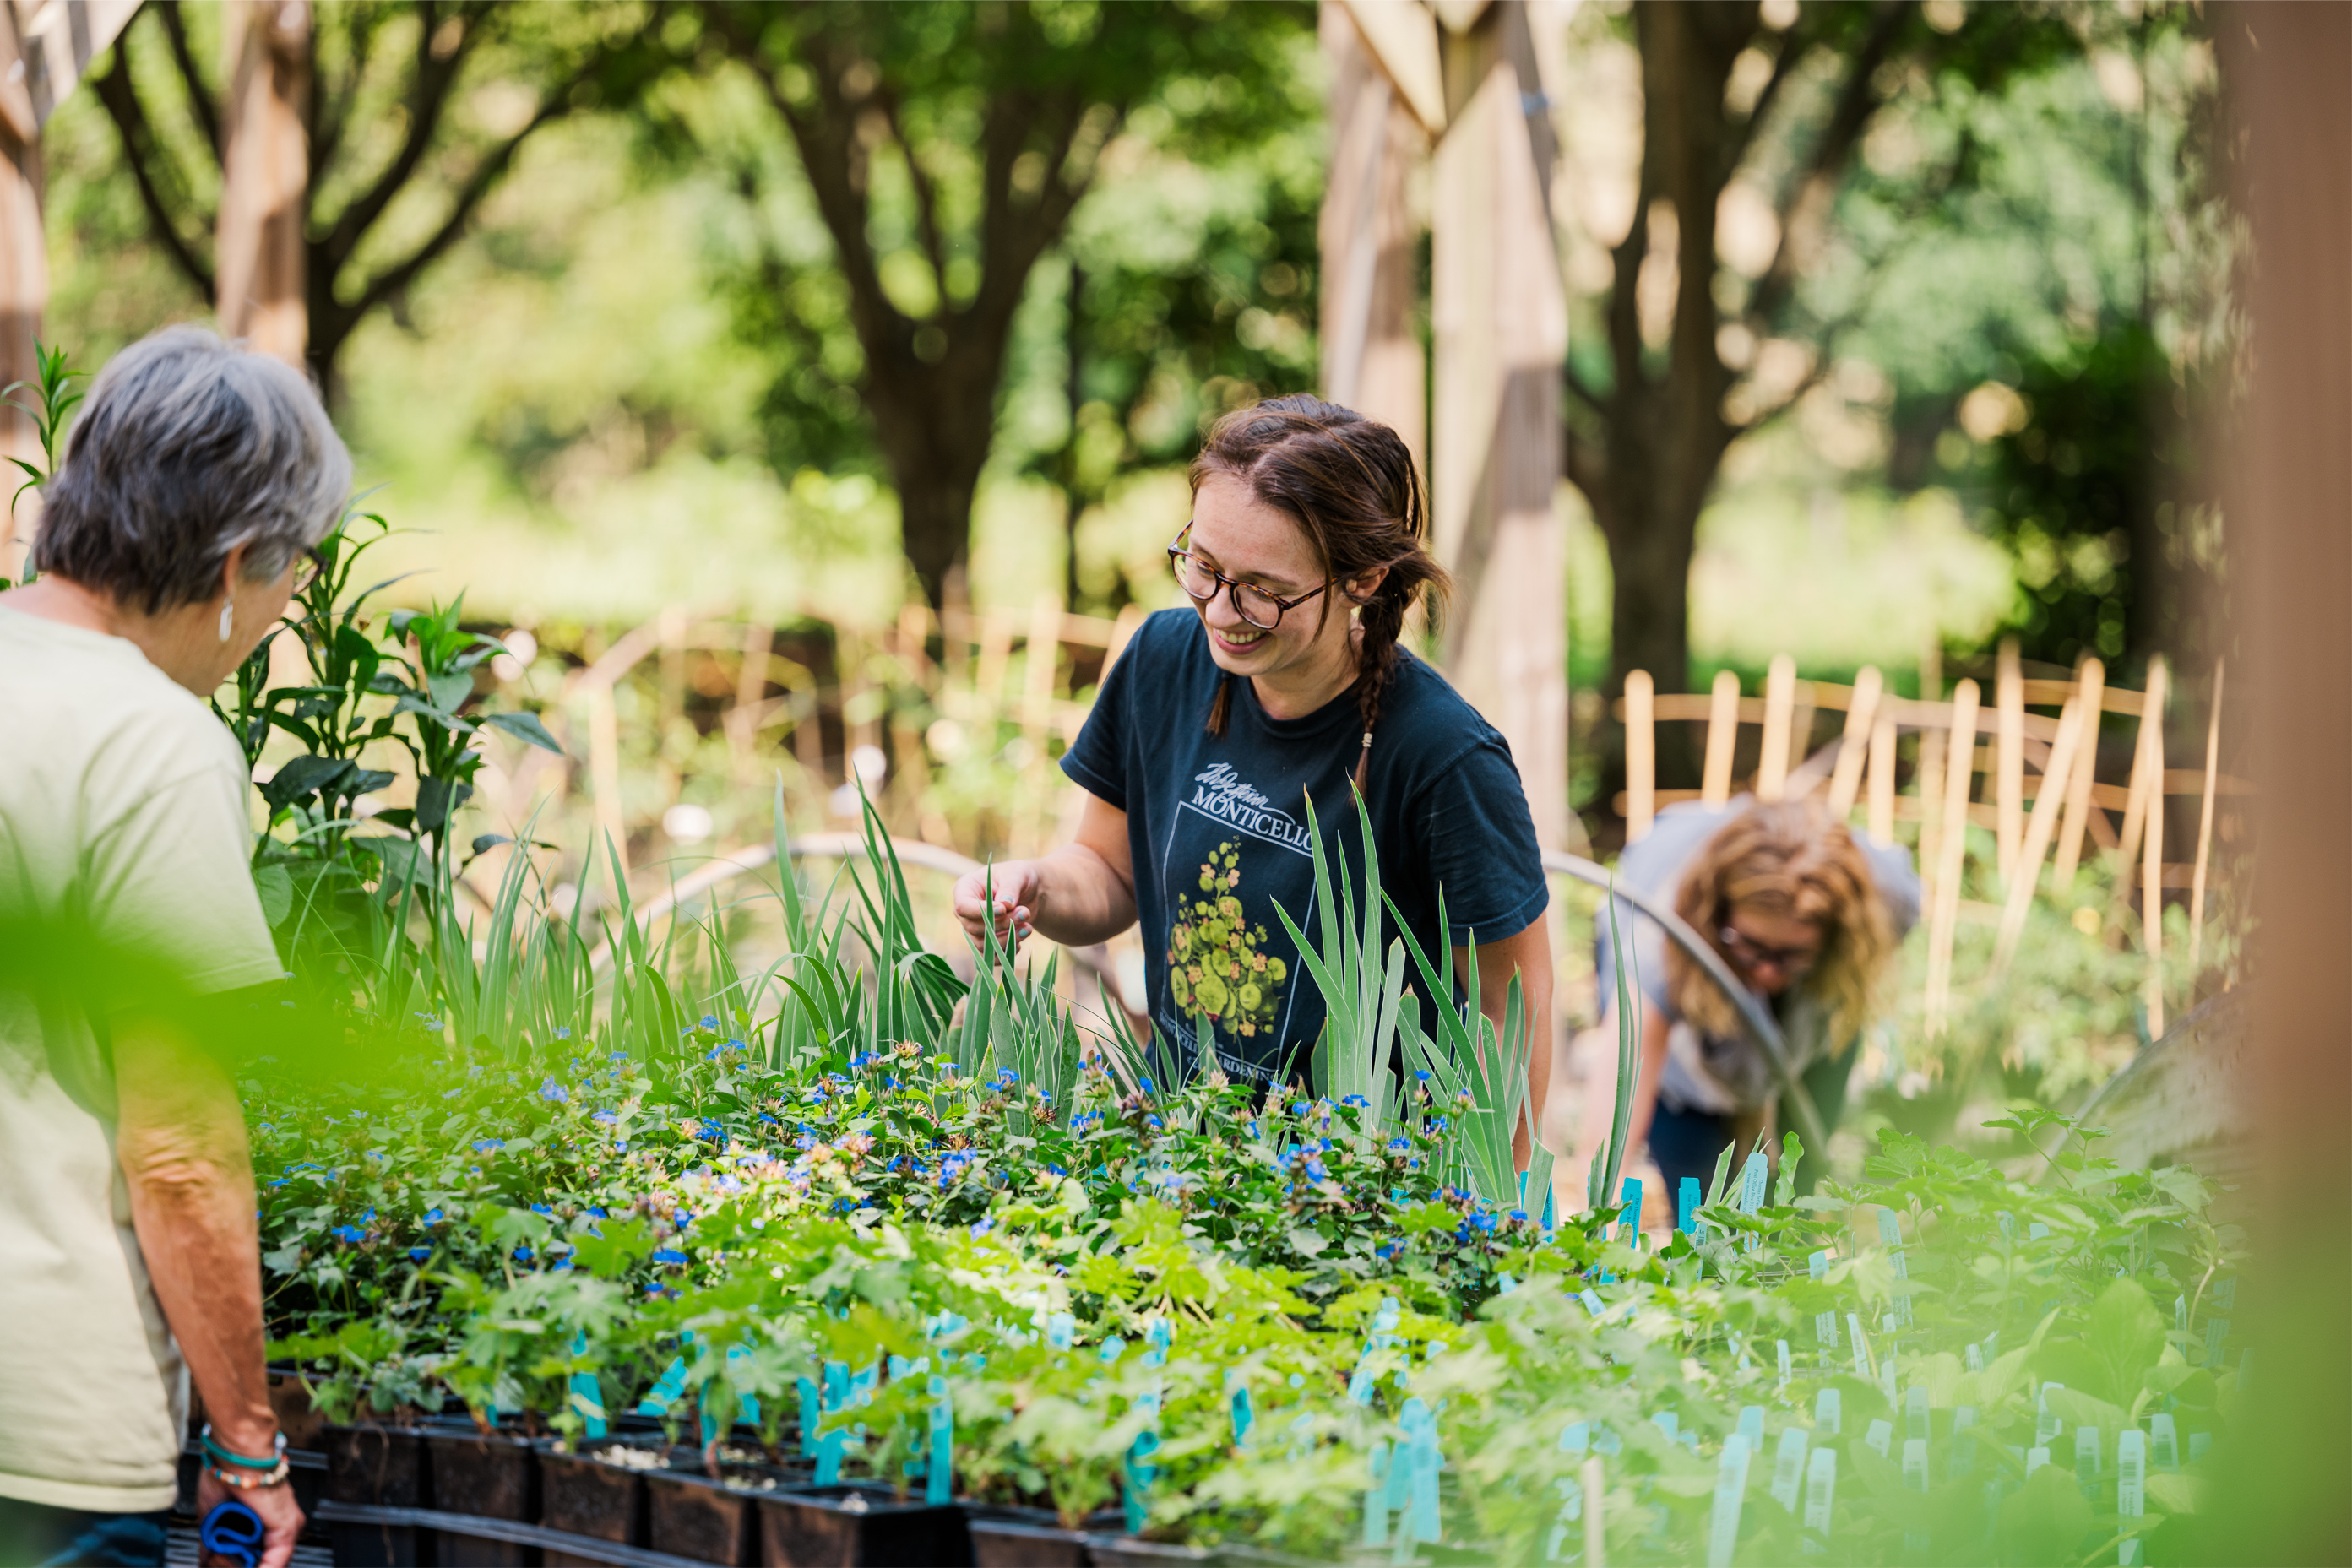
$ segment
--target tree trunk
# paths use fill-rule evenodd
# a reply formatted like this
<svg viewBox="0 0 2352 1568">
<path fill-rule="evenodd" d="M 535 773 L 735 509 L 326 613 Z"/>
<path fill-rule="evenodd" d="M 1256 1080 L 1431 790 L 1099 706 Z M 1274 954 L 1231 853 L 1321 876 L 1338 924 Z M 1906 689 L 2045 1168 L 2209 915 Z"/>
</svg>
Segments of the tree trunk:
<svg viewBox="0 0 2352 1568">
<path fill-rule="evenodd" d="M 945 610 L 950 576 L 968 563 L 971 513 L 978 481 L 991 450 L 1006 334 L 1001 328 L 972 329 L 953 334 L 939 364 L 925 363 L 909 342 L 887 345 L 878 355 L 870 347 L 865 398 L 900 502 L 903 549 L 928 603 L 936 612 Z"/>
</svg>

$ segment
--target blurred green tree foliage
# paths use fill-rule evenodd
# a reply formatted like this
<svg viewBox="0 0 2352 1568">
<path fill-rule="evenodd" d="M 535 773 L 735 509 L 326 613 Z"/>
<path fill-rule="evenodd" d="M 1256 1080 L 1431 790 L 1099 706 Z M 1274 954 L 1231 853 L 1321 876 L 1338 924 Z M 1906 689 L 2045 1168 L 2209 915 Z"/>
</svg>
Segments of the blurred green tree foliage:
<svg viewBox="0 0 2352 1568">
<path fill-rule="evenodd" d="M 417 278 L 463 236 L 485 197 L 505 178 L 524 141 L 551 122 L 583 110 L 629 103 L 664 66 L 648 29 L 654 13 L 644 5 L 503 5 L 495 0 L 342 0 L 315 8 L 307 110 L 310 168 L 303 216 L 310 365 L 335 407 L 343 402 L 339 354 L 356 325 L 376 308 L 397 305 Z M 212 248 L 223 169 L 222 71 L 198 62 L 220 58 L 218 8 L 169 2 L 148 6 L 119 39 L 91 84 L 115 126 L 154 242 L 204 303 L 215 295 Z"/>
<path fill-rule="evenodd" d="M 968 557 L 971 500 L 995 444 L 1017 320 L 1040 263 L 1066 244 L 1080 202 L 1107 178 L 1161 157 L 1214 166 L 1313 111 L 1298 101 L 1297 57 L 1312 37 L 1312 9 L 1296 5 L 1055 3 L 1026 5 L 702 5 L 696 57 L 706 78 L 740 68 L 782 136 L 702 134 L 689 115 L 675 126 L 700 158 L 720 158 L 755 221 L 734 298 L 742 333 L 771 347 L 777 368 L 762 409 L 777 465 L 840 465 L 870 440 L 898 494 L 905 553 L 925 596 L 940 606 Z M 1156 371 L 1175 353 L 1195 378 L 1219 368 L 1218 337 L 1237 347 L 1234 369 L 1259 370 L 1283 331 L 1251 329 L 1235 297 L 1311 287 L 1296 259 L 1276 272 L 1254 215 L 1244 225 L 1245 272 L 1216 243 L 1192 246 L 1190 268 L 1154 277 L 1115 266 L 1112 284 L 1081 290 L 1081 345 L 1088 298 L 1104 299 L 1102 385 L 1127 455 Z M 1079 349 L 1079 426 L 1057 470 L 1073 492 L 1110 464 L 1085 461 L 1084 416 L 1095 384 Z M 812 208 L 829 244 L 813 248 L 799 217 Z M 1203 342 L 1179 342 L 1203 320 L 1232 325 Z"/>
<path fill-rule="evenodd" d="M 2210 253 L 2196 194 L 2201 177 L 2192 105 L 2210 79 L 2182 65 L 2189 12 L 2094 6 L 1703 1 L 1595 12 L 1586 35 L 1637 51 L 1643 135 L 1630 222 L 1579 309 L 1567 379 L 1568 475 L 1591 505 L 1612 564 L 1611 685 L 1636 667 L 1679 685 L 1688 672 L 1687 584 L 1698 518 L 1732 444 L 1792 413 L 1815 449 L 1848 471 L 1880 461 L 1897 488 L 1916 487 L 1939 468 L 1998 509 L 2020 483 L 1969 445 L 2017 429 L 1953 430 L 1965 397 L 1989 378 L 2012 386 L 2031 361 L 2063 378 L 2093 367 L 2082 346 L 2150 311 L 2148 229 L 2169 223 L 2160 247 L 2173 297 L 2191 317 L 2210 303 L 2198 267 Z M 2198 319 L 2166 323 L 2168 371 L 2212 350 L 2220 338 Z M 2158 102 L 2147 86 L 2150 56 L 2164 55 L 2181 90 Z M 2088 514 L 2067 511 L 2070 538 L 2098 530 Z"/>
</svg>

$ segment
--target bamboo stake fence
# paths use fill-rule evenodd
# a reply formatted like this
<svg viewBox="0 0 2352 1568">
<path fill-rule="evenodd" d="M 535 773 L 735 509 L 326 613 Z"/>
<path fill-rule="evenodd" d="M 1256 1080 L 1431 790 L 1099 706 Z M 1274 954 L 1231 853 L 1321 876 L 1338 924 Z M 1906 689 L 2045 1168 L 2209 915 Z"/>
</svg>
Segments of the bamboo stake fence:
<svg viewBox="0 0 2352 1568">
<path fill-rule="evenodd" d="M 1974 681 L 1960 681 L 1949 700 L 1895 696 L 1875 667 L 1864 667 L 1851 685 L 1801 680 L 1786 654 L 1771 660 L 1762 697 L 1743 696 L 1736 673 L 1718 672 L 1707 694 L 1660 694 L 1647 672 L 1630 672 L 1613 715 L 1625 725 L 1626 789 L 1613 801 L 1633 843 L 1649 833 L 1660 808 L 1692 799 L 1718 807 L 1731 797 L 1742 725 L 1760 732 L 1749 787 L 1760 800 L 1801 797 L 1826 781 L 1825 809 L 1843 821 L 1866 799 L 1866 831 L 1879 842 L 1894 842 L 1897 821 L 1916 823 L 1929 960 L 1925 1010 L 1931 1035 L 1948 1022 L 1954 934 L 1961 919 L 1992 923 L 1999 928 L 1990 977 L 1997 981 L 2012 961 L 2048 858 L 2052 862 L 2047 895 L 2063 901 L 2073 887 L 2086 837 L 2112 860 L 2119 898 L 2139 894 L 2137 927 L 2147 962 L 2145 998 L 2151 1035 L 2164 1030 L 2161 912 L 2165 889 L 2189 889 L 2189 967 L 2200 962 L 2219 800 L 2252 793 L 2250 784 L 2220 770 L 2223 668 L 2214 668 L 2201 768 L 2167 768 L 2162 724 L 2171 684 L 2163 659 L 2151 660 L 2147 689 L 2139 693 L 2108 684 L 2100 660 L 2086 659 L 2074 680 L 2027 678 L 2012 641 L 2000 646 L 1990 707 Z M 1657 788 L 1655 726 L 1663 722 L 1705 723 L 1703 784 L 1697 791 Z M 2107 714 L 2137 720 L 2129 774 L 2122 784 L 2097 779 L 2099 717 Z M 2178 864 L 2164 861 L 2164 800 L 2192 795 L 2200 800 L 2194 860 Z M 1980 904 L 1962 898 L 1970 825 L 1991 832 L 2000 903 Z M 1844 714 L 1841 734 L 1800 766 L 1817 709 Z M 1897 788 L 1898 746 L 1906 730 L 1918 737 L 1910 793 Z M 1940 673 L 1923 668 L 1924 690 L 1940 687 Z"/>
</svg>

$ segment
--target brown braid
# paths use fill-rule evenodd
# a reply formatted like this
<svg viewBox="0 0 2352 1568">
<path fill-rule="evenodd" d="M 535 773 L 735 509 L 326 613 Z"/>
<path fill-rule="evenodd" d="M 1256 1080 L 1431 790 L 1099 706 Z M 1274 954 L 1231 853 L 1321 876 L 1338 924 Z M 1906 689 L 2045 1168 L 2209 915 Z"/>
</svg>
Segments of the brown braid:
<svg viewBox="0 0 2352 1568">
<path fill-rule="evenodd" d="M 1210 474 L 1223 473 L 1243 480 L 1256 498 L 1290 515 L 1307 534 L 1330 579 L 1345 583 L 1386 569 L 1380 586 L 1357 606 L 1359 679 L 1356 687 L 1362 728 L 1353 778 L 1360 792 L 1366 785 L 1371 740 L 1396 664 L 1397 643 L 1412 604 L 1427 594 L 1433 620 L 1450 591 L 1450 579 L 1425 549 L 1427 523 L 1423 486 L 1409 451 L 1393 429 L 1304 393 L 1266 401 L 1220 419 L 1190 469 L 1194 492 Z M 1210 735 L 1223 736 L 1231 715 L 1230 676 L 1222 678 L 1206 725 Z M 1318 615 L 1328 618 L 1332 595 L 1323 600 Z"/>
</svg>

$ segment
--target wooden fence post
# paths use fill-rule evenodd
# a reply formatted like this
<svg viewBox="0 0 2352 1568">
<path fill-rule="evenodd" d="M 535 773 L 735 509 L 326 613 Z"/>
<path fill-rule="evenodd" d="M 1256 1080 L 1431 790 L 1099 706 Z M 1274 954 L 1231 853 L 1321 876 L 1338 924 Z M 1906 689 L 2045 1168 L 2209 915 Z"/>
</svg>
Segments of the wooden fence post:
<svg viewBox="0 0 2352 1568">
<path fill-rule="evenodd" d="M 761 617 L 747 623 L 733 705 L 727 714 L 724 727 L 740 783 L 752 782 L 756 750 L 754 731 L 768 681 L 773 631 Z"/>
<path fill-rule="evenodd" d="M 2147 710 L 2143 716 L 2151 789 L 2143 831 L 2143 928 L 2147 967 L 2145 1001 L 2149 1039 L 2160 1039 L 2165 1031 L 2162 973 L 2162 849 L 2164 833 L 2165 799 L 2160 665 L 2152 663 Z M 2129 864 L 2126 861 L 2124 883 L 2128 888 Z"/>
<path fill-rule="evenodd" d="M 2201 958 L 2201 932 L 2207 889 L 2210 843 L 2214 823 L 2219 739 L 2226 662 L 2217 659 L 2214 671 L 2198 841 L 2192 876 L 2189 923 L 2190 926 L 2189 978 L 2193 984 Z"/>
<path fill-rule="evenodd" d="M 1927 1031 L 1931 1039 L 1941 1037 L 1948 1022 L 1953 948 L 1965 861 L 1966 835 L 1976 753 L 1975 738 L 1979 691 L 1975 681 L 1964 678 L 1955 688 L 1944 787 L 1944 820 L 1941 830 L 1927 985 Z"/>
<path fill-rule="evenodd" d="M 1998 652 L 1996 696 L 1998 717 L 1995 760 L 1995 785 L 1998 873 L 2005 885 L 2014 873 L 2023 830 L 2023 683 L 2017 639 L 2011 636 L 2001 640 Z"/>
<path fill-rule="evenodd" d="M 1873 841 L 1883 845 L 1894 843 L 1897 727 L 1891 715 L 1878 716 L 1871 731 L 1869 783 L 1868 831 Z"/>
<path fill-rule="evenodd" d="M 1865 762 L 1869 760 L 1874 737 L 1876 712 L 1883 689 L 1882 673 L 1874 665 L 1859 670 L 1850 699 L 1843 733 L 1826 802 L 1831 819 L 1842 822 L 1848 819 L 1863 779 Z"/>
<path fill-rule="evenodd" d="M 2079 695 L 2064 706 L 2043 777 L 2045 786 L 2037 796 L 2030 821 L 2006 885 L 2005 903 L 1991 971 L 1996 978 L 2006 971 L 2021 935 L 2036 889 L 2039 870 L 2058 821 L 2063 799 L 2054 781 L 2067 777 L 2086 727 L 2085 713 Z"/>
<path fill-rule="evenodd" d="M 1738 723 L 1739 679 L 1732 670 L 1719 670 L 1713 681 L 1703 776 L 1703 803 L 1711 809 L 1721 809 L 1728 801 Z"/>
<path fill-rule="evenodd" d="M 1785 793 L 1790 738 L 1791 709 L 1794 702 L 1795 671 L 1793 659 L 1785 653 L 1773 657 L 1768 668 L 1763 722 L 1755 793 L 1759 801 L 1778 802 Z"/>
<path fill-rule="evenodd" d="M 2133 868 L 2143 831 L 2152 813 L 2160 817 L 2164 806 L 2163 755 L 2161 735 L 2168 673 L 2161 653 L 2150 658 L 2123 826 L 2116 852 L 2116 891 L 2127 904 L 2133 883 Z"/>
<path fill-rule="evenodd" d="M 2053 892 L 2063 894 L 2072 888 L 2089 812 L 2093 810 L 2093 798 L 2100 728 L 2105 699 L 2103 663 L 2095 656 L 2084 659 L 2078 675 L 2078 693 L 2084 711 L 2084 731 L 2074 772 L 2066 781 L 2066 814 L 2053 871 Z"/>
<path fill-rule="evenodd" d="M 1655 772 L 1654 684 L 1647 671 L 1628 671 L 1623 685 L 1625 713 L 1625 751 L 1627 776 L 1626 841 L 1629 846 L 1647 836 L 1654 824 L 1655 810 Z"/>
</svg>

